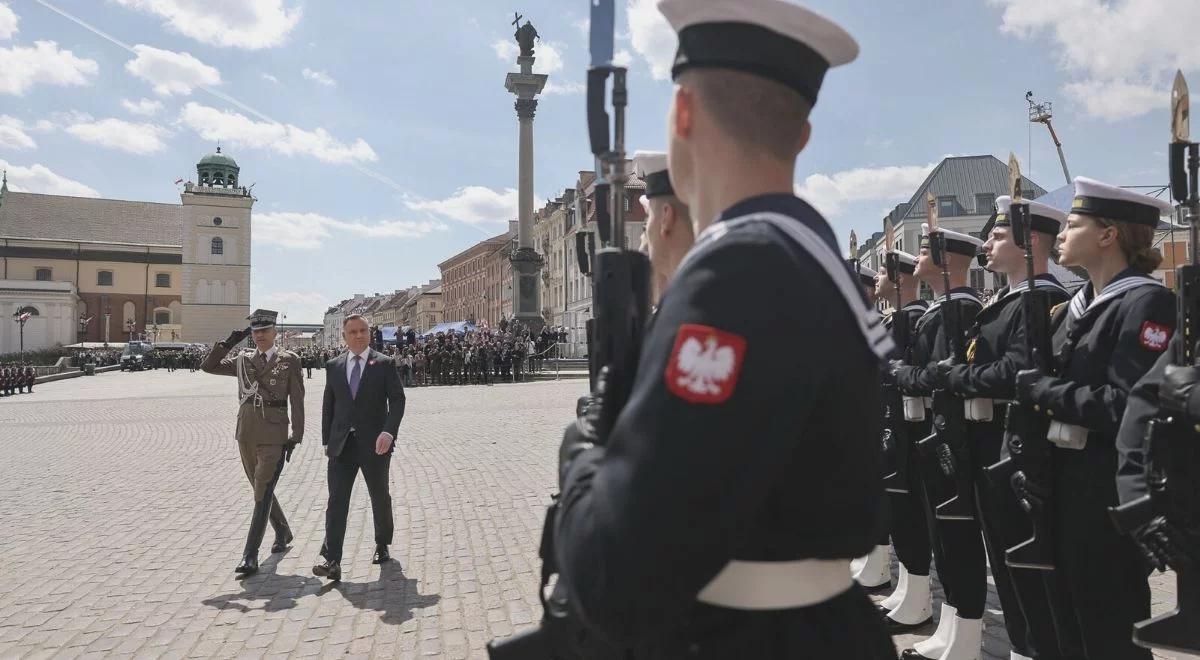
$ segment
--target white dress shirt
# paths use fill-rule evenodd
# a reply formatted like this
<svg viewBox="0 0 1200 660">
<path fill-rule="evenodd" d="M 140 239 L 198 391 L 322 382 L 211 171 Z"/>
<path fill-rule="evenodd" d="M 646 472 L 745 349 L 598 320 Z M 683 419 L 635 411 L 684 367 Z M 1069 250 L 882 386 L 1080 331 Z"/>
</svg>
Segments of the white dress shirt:
<svg viewBox="0 0 1200 660">
<path fill-rule="evenodd" d="M 357 354 L 348 351 L 346 366 L 346 375 L 348 385 L 354 368 L 356 354 L 360 359 L 359 363 L 360 381 L 360 386 L 362 377 L 365 375 L 365 370 L 368 364 L 368 360 L 371 348 L 369 347 Z M 395 438 L 386 431 L 381 431 L 381 435 L 387 435 L 390 441 Z"/>
<path fill-rule="evenodd" d="M 277 352 L 277 347 L 273 345 L 265 352 L 265 358 L 266 362 L 270 362 L 275 356 Z M 256 349 L 254 359 L 257 359 L 259 356 L 264 354 L 262 351 Z"/>
</svg>

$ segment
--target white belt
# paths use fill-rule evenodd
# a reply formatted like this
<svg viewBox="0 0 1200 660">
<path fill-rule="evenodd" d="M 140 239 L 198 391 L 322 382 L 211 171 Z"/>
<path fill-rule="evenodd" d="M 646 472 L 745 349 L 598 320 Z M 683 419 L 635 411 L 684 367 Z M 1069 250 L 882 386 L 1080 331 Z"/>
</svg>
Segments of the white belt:
<svg viewBox="0 0 1200 660">
<path fill-rule="evenodd" d="M 811 606 L 828 600 L 844 592 L 852 586 L 850 559 L 824 560 L 808 559 L 776 562 L 732 560 L 701 590 L 697 598 L 702 603 L 741 610 L 775 610 Z"/>
<path fill-rule="evenodd" d="M 1057 421 L 1052 421 L 1049 426 L 1047 436 L 1048 440 L 1063 449 L 1081 450 L 1086 447 L 1089 433 L 1089 429 L 1081 426 L 1069 424 Z"/>
<path fill-rule="evenodd" d="M 995 414 L 995 410 L 996 406 L 995 401 L 990 398 L 967 398 L 962 404 L 962 415 L 964 415 L 967 421 L 990 421 Z"/>
</svg>

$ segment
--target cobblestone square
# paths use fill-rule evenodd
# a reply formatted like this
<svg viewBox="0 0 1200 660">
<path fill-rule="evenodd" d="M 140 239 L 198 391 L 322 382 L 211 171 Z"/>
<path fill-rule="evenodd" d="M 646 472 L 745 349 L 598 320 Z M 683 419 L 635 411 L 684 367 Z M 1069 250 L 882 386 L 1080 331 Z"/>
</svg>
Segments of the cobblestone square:
<svg viewBox="0 0 1200 660">
<path fill-rule="evenodd" d="M 539 567 L 535 552 L 544 508 L 555 482 L 554 459 L 561 430 L 587 381 L 577 380 L 480 387 L 411 388 L 392 466 L 396 563 L 381 568 L 370 563 L 373 545 L 369 503 L 361 479 L 356 486 L 346 542 L 343 582 L 332 586 L 310 573 L 322 541 L 326 492 L 325 459 L 320 442 L 321 371 L 308 381 L 306 439 L 284 471 L 276 492 L 297 536 L 286 555 L 268 555 L 270 532 L 259 557 L 265 561 L 261 573 L 241 582 L 232 571 L 239 559 L 252 503 L 234 443 L 234 380 L 199 373 L 157 371 L 144 373 L 108 373 L 42 385 L 32 394 L 0 400 L 0 546 L 5 559 L 0 599 L 0 657 L 292 657 L 314 656 L 480 658 L 487 640 L 530 626 L 541 616 L 534 591 Z M 993 594 L 986 643 L 989 658 L 1009 657 Z M 1173 603 L 1173 579 L 1154 577 L 1156 613 Z M 916 638 L 897 638 L 898 646 Z"/>
</svg>

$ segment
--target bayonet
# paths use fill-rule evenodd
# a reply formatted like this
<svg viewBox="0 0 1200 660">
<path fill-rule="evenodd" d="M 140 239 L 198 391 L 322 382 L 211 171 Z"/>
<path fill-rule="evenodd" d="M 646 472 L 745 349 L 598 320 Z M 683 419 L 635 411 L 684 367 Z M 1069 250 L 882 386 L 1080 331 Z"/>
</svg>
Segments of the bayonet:
<svg viewBox="0 0 1200 660">
<path fill-rule="evenodd" d="M 1172 116 L 1172 134 L 1173 142 L 1180 143 L 1190 142 L 1190 97 L 1187 83 L 1181 71 L 1177 71 L 1174 79 L 1171 102 Z"/>
</svg>

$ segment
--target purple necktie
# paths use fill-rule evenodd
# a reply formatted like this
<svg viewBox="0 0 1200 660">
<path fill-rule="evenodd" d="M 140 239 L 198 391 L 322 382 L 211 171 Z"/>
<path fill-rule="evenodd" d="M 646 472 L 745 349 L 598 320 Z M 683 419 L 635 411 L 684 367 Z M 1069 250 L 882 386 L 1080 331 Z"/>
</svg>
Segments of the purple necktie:
<svg viewBox="0 0 1200 660">
<path fill-rule="evenodd" d="M 349 386 L 352 394 L 352 398 L 356 398 L 357 392 L 359 387 L 361 376 L 361 357 L 356 355 L 354 358 L 354 364 L 350 375 Z"/>
</svg>

